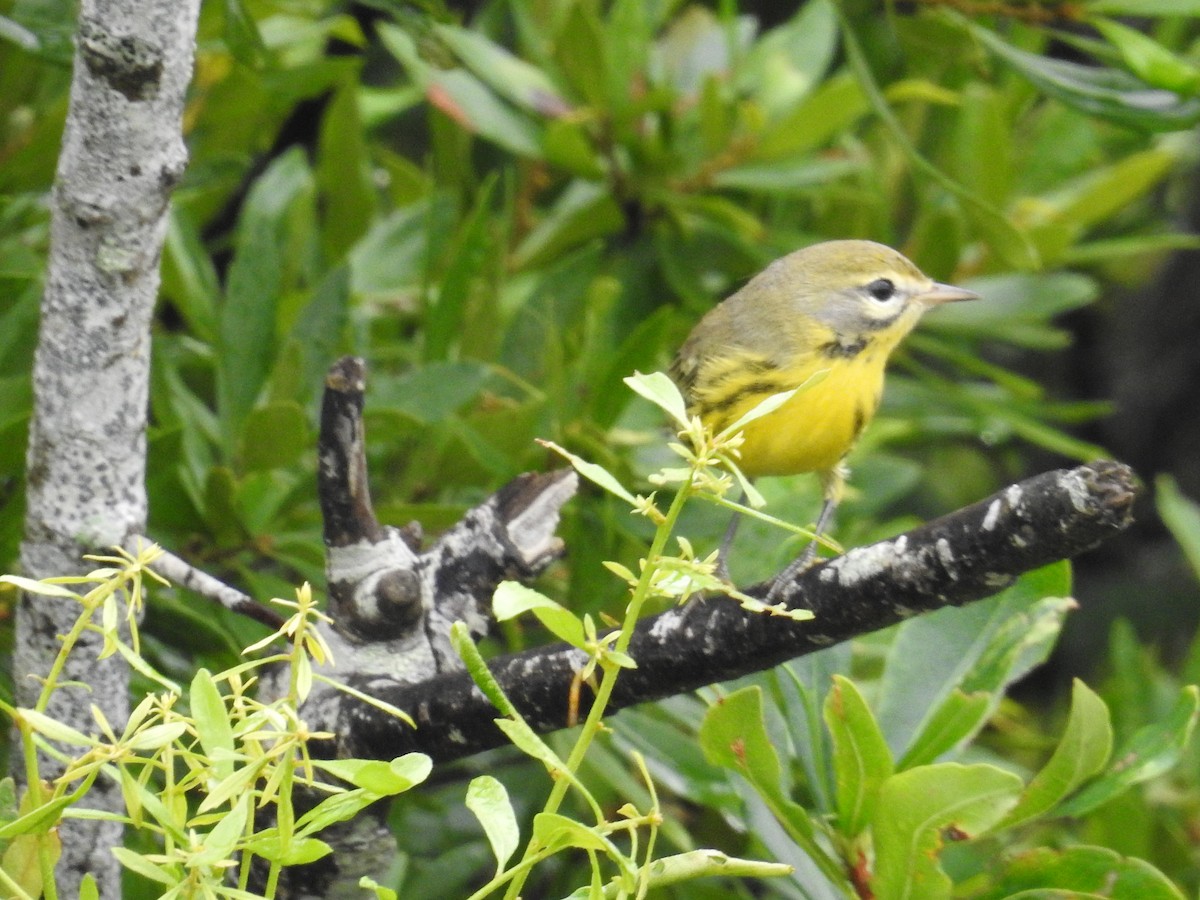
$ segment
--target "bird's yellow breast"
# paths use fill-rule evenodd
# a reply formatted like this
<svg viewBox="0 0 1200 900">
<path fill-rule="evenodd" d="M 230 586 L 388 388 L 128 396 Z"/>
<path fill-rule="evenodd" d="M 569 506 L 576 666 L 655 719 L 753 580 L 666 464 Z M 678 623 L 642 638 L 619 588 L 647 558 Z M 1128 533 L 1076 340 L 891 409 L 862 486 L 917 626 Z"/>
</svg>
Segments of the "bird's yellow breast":
<svg viewBox="0 0 1200 900">
<path fill-rule="evenodd" d="M 832 470 L 848 452 L 877 410 L 881 397 L 886 356 L 867 352 L 855 358 L 815 360 L 798 369 L 782 373 L 783 391 L 803 382 L 823 369 L 827 372 L 817 383 L 801 390 L 776 411 L 751 422 L 745 427 L 740 466 L 749 477 Z M 749 396 L 737 405 L 729 421 L 734 421 L 765 399 L 764 395 Z"/>
<path fill-rule="evenodd" d="M 823 373 L 815 383 L 803 388 L 779 409 L 746 425 L 739 466 L 750 477 L 833 470 L 854 444 L 879 407 L 887 358 L 901 335 L 878 335 L 857 353 L 811 351 L 781 367 L 770 366 L 752 355 L 738 354 L 704 362 L 692 391 L 692 408 L 714 432 L 723 430 L 771 395 L 803 385 L 812 376 Z"/>
</svg>

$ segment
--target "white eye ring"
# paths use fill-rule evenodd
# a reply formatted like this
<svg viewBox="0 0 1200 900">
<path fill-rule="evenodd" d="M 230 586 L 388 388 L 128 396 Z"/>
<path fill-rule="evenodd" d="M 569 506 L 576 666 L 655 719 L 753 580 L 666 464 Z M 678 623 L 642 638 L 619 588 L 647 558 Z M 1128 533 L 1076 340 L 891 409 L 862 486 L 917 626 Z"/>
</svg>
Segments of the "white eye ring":
<svg viewBox="0 0 1200 900">
<path fill-rule="evenodd" d="M 879 278 L 868 284 L 865 288 L 866 293 L 873 299 L 880 302 L 885 302 L 892 299 L 895 296 L 896 290 L 895 284 L 889 279 L 885 278 Z"/>
</svg>

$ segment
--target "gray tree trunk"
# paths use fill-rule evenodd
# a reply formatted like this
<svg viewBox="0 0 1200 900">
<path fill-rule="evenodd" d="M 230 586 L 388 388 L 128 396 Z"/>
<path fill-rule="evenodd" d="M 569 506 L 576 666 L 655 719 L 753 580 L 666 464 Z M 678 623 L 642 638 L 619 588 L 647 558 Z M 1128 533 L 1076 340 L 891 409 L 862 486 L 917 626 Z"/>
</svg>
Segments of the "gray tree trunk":
<svg viewBox="0 0 1200 900">
<path fill-rule="evenodd" d="M 35 578 L 86 571 L 81 555 L 118 545 L 145 528 L 145 430 L 150 357 L 149 326 L 159 285 L 159 264 L 171 191 L 184 171 L 187 156 L 181 135 L 183 101 L 192 70 L 199 0 L 83 0 L 80 11 L 70 103 L 52 201 L 52 236 L 33 377 L 35 401 L 27 454 L 28 509 L 20 563 L 25 574 Z M 95 702 L 115 725 L 128 717 L 128 673 L 118 655 L 97 663 L 98 640 L 91 640 L 73 657 L 63 679 L 87 683 L 92 688 L 64 687 L 52 699 L 49 714 L 85 732 L 96 732 L 88 706 Z M 46 673 L 78 608 L 26 595 L 18 606 L 13 666 L 20 704 L 32 704 L 41 686 L 32 676 Z M 120 897 L 120 870 L 108 849 L 122 841 L 122 828 L 106 823 L 69 820 L 61 831 L 60 896 L 75 896 L 84 873 L 95 875 L 102 898 Z M 113 786 L 100 780 L 87 805 L 115 810 L 120 798 Z M 54 769 L 43 759 L 43 776 Z"/>
</svg>

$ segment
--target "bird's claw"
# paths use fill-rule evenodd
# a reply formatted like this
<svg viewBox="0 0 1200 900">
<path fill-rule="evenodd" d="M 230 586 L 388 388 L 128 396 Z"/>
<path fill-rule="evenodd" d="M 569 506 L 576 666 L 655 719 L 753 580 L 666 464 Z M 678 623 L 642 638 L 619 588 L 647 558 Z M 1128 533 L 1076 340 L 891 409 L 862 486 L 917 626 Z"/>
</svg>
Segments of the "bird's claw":
<svg viewBox="0 0 1200 900">
<path fill-rule="evenodd" d="M 795 560 L 781 573 L 772 582 L 767 597 L 767 603 L 777 603 L 783 600 L 783 594 L 787 586 L 793 582 L 795 578 L 812 567 L 818 562 L 816 541 L 810 543 L 803 554 Z"/>
</svg>

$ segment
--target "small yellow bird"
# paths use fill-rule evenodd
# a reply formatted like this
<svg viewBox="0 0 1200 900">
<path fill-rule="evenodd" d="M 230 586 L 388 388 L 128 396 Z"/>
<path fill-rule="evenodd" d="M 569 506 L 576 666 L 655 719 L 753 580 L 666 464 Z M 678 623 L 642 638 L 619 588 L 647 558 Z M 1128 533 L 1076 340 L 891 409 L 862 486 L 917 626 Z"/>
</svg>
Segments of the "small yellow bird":
<svg viewBox="0 0 1200 900">
<path fill-rule="evenodd" d="M 822 370 L 825 378 L 799 392 L 778 409 L 747 424 L 739 464 L 748 477 L 818 472 L 825 499 L 814 530 L 821 535 L 842 495 L 846 476 L 842 461 L 880 406 L 886 362 L 900 341 L 912 330 L 926 309 L 948 302 L 978 298 L 974 292 L 931 280 L 898 251 L 871 241 L 841 240 L 816 244 L 778 259 L 701 319 L 680 349 L 671 371 L 693 414 L 718 433 L 771 395 L 796 388 Z M 813 561 L 816 542 L 775 581 L 781 586 Z M 719 574 L 728 578 L 726 558 L 739 520 L 734 516 L 719 552 Z"/>
</svg>

